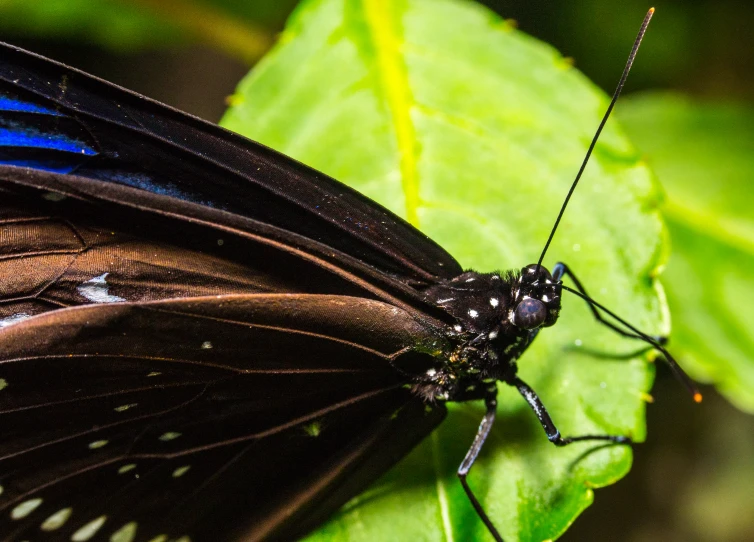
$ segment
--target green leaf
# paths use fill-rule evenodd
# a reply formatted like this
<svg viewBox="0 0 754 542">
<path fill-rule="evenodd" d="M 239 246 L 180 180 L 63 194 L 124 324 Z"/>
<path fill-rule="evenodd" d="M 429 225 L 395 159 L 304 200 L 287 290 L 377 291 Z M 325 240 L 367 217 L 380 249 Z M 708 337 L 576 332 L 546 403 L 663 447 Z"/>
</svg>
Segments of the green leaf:
<svg viewBox="0 0 754 542">
<path fill-rule="evenodd" d="M 177 27 L 167 24 L 152 12 L 140 6 L 113 0 L 39 0 L 32 2 L 21 0 L 3 0 L 0 4 L 0 27 L 3 33 L 4 39 L 33 36 L 59 39 L 73 36 L 77 36 L 86 41 L 92 41 L 117 50 L 127 50 L 147 44 L 168 44 L 180 39 L 181 33 Z"/>
<path fill-rule="evenodd" d="M 681 354 L 688 370 L 697 380 L 714 383 L 738 408 L 754 413 L 754 289 L 752 285 L 752 273 L 754 269 L 754 219 L 751 204 L 754 193 L 754 162 L 754 108 L 729 104 L 698 103 L 678 95 L 654 93 L 628 99 L 618 109 L 620 117 L 642 149 L 667 190 L 667 201 L 664 208 L 671 234 L 673 249 L 667 271 L 667 294 L 674 322 L 673 349 Z"/>
<path fill-rule="evenodd" d="M 118 51 L 126 51 L 151 46 L 167 46 L 187 41 L 200 40 L 250 62 L 256 61 L 270 46 L 272 39 L 271 33 L 260 26 L 257 21 L 271 22 L 286 13 L 292 0 L 259 0 L 247 3 L 223 0 L 109 0 L 3 0 L 0 4 L 0 27 L 5 39 L 28 36 L 61 39 L 77 38 L 83 41 L 90 41 Z"/>
<path fill-rule="evenodd" d="M 535 262 L 606 105 L 608 99 L 552 48 L 520 32 L 476 3 L 450 0 L 312 0 L 300 4 L 277 45 L 240 86 L 223 124 L 343 180 L 411 221 L 455 255 L 464 266 L 485 270 L 516 268 Z M 659 194 L 646 167 L 613 122 L 609 124 L 544 263 L 567 260 L 594 296 L 651 333 L 667 332 L 661 290 L 654 278 L 664 256 L 663 228 L 657 210 Z M 582 443 L 556 450 L 547 440 L 531 411 L 515 391 L 502 385 L 496 426 L 470 476 L 470 483 L 507 541 L 555 539 L 592 500 L 592 488 L 615 482 L 630 469 L 631 449 Z M 443 426 L 365 494 L 353 500 L 310 540 L 488 540 L 489 536 L 469 504 L 454 474 L 481 420 L 481 405 L 455 405 Z M 606 352 L 630 352 L 638 347 L 595 324 L 584 304 L 572 296 L 565 299 L 559 325 L 544 331 L 520 362 L 520 375 L 538 391 L 563 434 L 612 433 L 644 438 L 644 401 L 654 373 L 644 360 L 621 361 L 600 359 L 574 351 L 575 341 Z"/>
</svg>

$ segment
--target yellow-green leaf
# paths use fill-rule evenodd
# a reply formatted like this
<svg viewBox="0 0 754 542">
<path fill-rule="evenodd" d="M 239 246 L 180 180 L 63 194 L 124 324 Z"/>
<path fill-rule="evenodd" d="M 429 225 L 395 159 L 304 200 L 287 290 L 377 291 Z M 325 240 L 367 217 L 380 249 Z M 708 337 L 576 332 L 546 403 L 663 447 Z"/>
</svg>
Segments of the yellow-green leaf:
<svg viewBox="0 0 754 542">
<path fill-rule="evenodd" d="M 629 98 L 621 106 L 618 114 L 650 162 L 667 191 L 667 200 L 664 211 L 671 232 L 672 250 L 665 282 L 674 325 L 672 345 L 680 353 L 690 373 L 699 380 L 714 383 L 737 407 L 754 413 L 754 214 L 751 209 L 754 196 L 754 109 L 741 105 L 697 102 L 676 94 L 649 93 L 643 96 Z"/>
<path fill-rule="evenodd" d="M 607 103 L 607 98 L 555 51 L 473 2 L 454 0 L 309 0 L 299 5 L 276 47 L 239 86 L 223 124 L 344 181 L 405 217 L 448 249 L 463 265 L 485 271 L 518 267 L 535 262 Z M 650 333 L 666 333 L 665 308 L 656 278 L 665 250 L 663 230 L 657 208 L 660 195 L 639 155 L 611 121 L 602 138 L 545 261 L 548 266 L 561 259 L 569 263 L 593 295 Z M 630 468 L 631 452 L 627 447 L 579 444 L 558 450 L 548 442 L 532 412 L 513 389 L 502 386 L 497 424 L 469 479 L 507 542 L 555 539 L 592 500 L 592 489 L 618 480 Z M 488 540 L 489 536 L 464 495 L 454 473 L 473 437 L 483 411 L 479 405 L 457 405 L 441 428 L 366 493 L 350 503 L 310 540 Z M 614 433 L 644 437 L 644 398 L 654 372 L 644 360 L 601 360 L 577 351 L 576 343 L 607 352 L 631 352 L 639 346 L 596 325 L 581 301 L 568 296 L 557 327 L 543 331 L 520 362 L 520 373 L 540 394 L 563 434 Z"/>
</svg>

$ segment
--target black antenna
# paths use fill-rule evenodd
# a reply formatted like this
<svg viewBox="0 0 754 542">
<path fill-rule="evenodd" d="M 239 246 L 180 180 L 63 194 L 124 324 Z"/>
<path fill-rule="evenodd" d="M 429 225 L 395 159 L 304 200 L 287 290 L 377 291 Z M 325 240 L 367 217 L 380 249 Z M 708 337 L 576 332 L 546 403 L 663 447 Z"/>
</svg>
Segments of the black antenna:
<svg viewBox="0 0 754 542">
<path fill-rule="evenodd" d="M 650 8 L 643 21 L 630 53 L 621 77 L 605 114 L 602 119 L 589 147 L 579 170 L 564 201 L 544 248 L 537 263 L 537 271 L 541 266 L 542 262 L 556 231 L 570 199 L 583 173 L 599 137 L 607 121 L 624 86 L 625 82 L 645 33 L 654 12 L 654 8 Z"/>
<path fill-rule="evenodd" d="M 611 311 L 588 296 L 580 292 L 565 285 L 561 285 L 563 289 L 583 299 L 592 306 L 601 310 L 633 332 L 640 338 L 657 350 L 663 354 L 666 362 L 676 377 L 688 390 L 692 394 L 694 401 L 698 403 L 702 401 L 702 395 L 693 382 L 663 345 L 652 337 L 644 333 Z"/>
</svg>

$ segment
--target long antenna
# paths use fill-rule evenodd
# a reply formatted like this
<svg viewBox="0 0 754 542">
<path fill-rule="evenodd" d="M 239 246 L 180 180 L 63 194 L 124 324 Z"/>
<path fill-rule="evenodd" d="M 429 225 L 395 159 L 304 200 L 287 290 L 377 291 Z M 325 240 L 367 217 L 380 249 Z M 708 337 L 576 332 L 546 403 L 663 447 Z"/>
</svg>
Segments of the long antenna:
<svg viewBox="0 0 754 542">
<path fill-rule="evenodd" d="M 576 188 L 583 173 L 599 137 L 614 107 L 617 100 L 621 93 L 630 70 L 649 23 L 655 10 L 650 8 L 643 21 L 630 53 L 621 77 L 605 114 L 602 119 L 589 147 L 579 170 L 564 201 L 544 248 L 537 263 L 537 268 L 539 268 L 548 249 L 571 197 Z"/>
<path fill-rule="evenodd" d="M 702 401 L 702 396 L 700 392 L 693 382 L 663 345 L 652 337 L 644 333 L 605 307 L 586 295 L 565 285 L 561 285 L 563 289 L 583 299 L 593 306 L 603 311 L 610 316 L 640 337 L 644 341 L 663 354 L 666 362 L 676 377 L 687 389 L 693 397 L 694 401 L 698 403 Z"/>
</svg>

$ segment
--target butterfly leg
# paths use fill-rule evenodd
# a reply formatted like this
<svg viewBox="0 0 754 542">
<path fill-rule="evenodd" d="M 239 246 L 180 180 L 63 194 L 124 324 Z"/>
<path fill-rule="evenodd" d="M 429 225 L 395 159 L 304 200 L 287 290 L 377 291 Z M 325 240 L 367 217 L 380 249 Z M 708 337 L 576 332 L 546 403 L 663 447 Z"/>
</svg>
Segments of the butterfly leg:
<svg viewBox="0 0 754 542">
<path fill-rule="evenodd" d="M 588 296 L 584 288 L 569 268 L 564 263 L 558 263 L 554 268 L 553 277 L 558 280 L 565 275 L 569 275 L 576 285 L 575 289 L 561 284 L 561 287 L 586 300 L 597 320 L 625 337 L 642 339 L 656 350 L 662 353 L 666 362 L 676 377 L 687 389 L 691 394 L 695 402 L 702 402 L 702 395 L 693 382 L 663 345 L 668 341 L 663 337 L 654 337 L 643 333 L 611 311 Z M 599 313 L 598 308 L 631 331 L 626 331 L 603 319 Z"/>
<path fill-rule="evenodd" d="M 628 360 L 642 356 L 656 349 L 652 346 L 638 349 L 633 351 L 622 353 L 605 352 L 601 351 L 573 345 L 570 345 L 563 348 L 567 351 L 574 351 L 580 354 L 589 356 L 594 358 L 612 360 Z"/>
<path fill-rule="evenodd" d="M 563 437 L 555 425 L 541 400 L 533 389 L 530 387 L 518 377 L 513 377 L 508 383 L 516 387 L 519 392 L 531 407 L 541 424 L 549 440 L 557 446 L 564 446 L 573 442 L 590 440 L 601 441 L 608 441 L 620 444 L 631 444 L 632 440 L 628 437 L 624 436 L 610 435 L 585 435 L 573 437 Z"/>
<path fill-rule="evenodd" d="M 486 412 L 480 424 L 476 435 L 472 444 L 457 471 L 457 475 L 470 501 L 478 515 L 485 525 L 496 542 L 503 542 L 502 538 L 474 494 L 467 482 L 467 476 L 492 428 L 496 416 L 497 400 L 497 388 L 494 384 L 487 391 L 485 399 Z"/>
<path fill-rule="evenodd" d="M 562 277 L 567 276 L 571 279 L 579 292 L 588 297 L 590 297 L 582 284 L 569 267 L 564 262 L 559 262 L 553 267 L 552 278 L 559 281 Z M 588 304 L 588 305 L 594 316 L 600 323 L 610 328 L 619 334 L 626 337 L 643 340 L 646 340 L 639 335 L 622 329 L 614 324 L 604 319 L 595 306 Z M 667 337 L 659 336 L 652 336 L 650 337 L 662 345 L 667 344 Z"/>
</svg>

